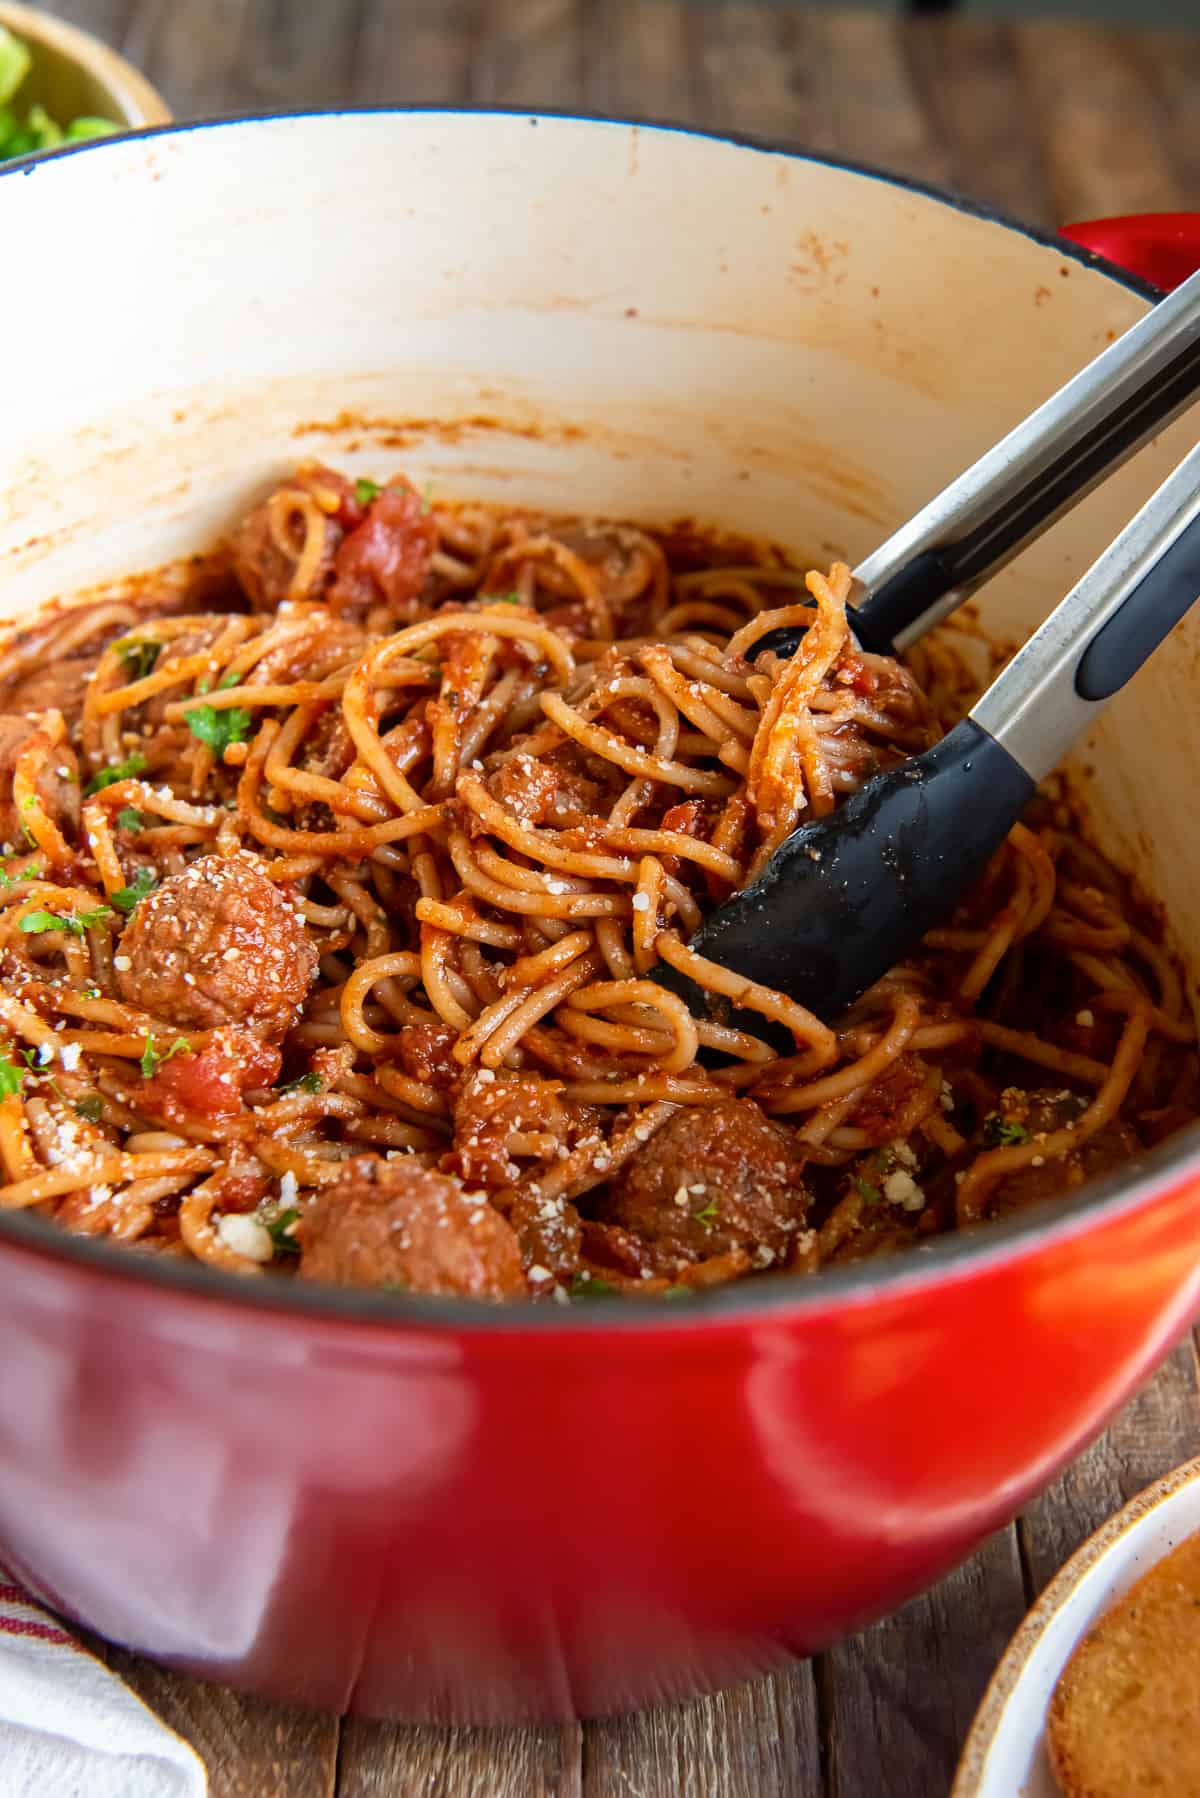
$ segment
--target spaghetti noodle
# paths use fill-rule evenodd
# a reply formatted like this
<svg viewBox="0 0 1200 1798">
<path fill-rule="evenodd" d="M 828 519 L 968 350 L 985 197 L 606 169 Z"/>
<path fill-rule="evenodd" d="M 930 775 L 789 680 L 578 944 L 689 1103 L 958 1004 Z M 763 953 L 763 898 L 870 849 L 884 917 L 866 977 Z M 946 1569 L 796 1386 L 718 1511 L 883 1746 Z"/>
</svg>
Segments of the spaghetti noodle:
<svg viewBox="0 0 1200 1798">
<path fill-rule="evenodd" d="M 773 550 L 703 537 L 428 503 L 400 478 L 383 486 L 303 468 L 242 523 L 222 557 L 36 621 L 0 655 L 0 1033 L 0 1207 L 34 1209 L 68 1229 L 241 1271 L 494 1297 L 667 1293 L 886 1252 L 1078 1186 L 1196 1115 L 1197 1062 L 1181 978 L 1125 883 L 1084 840 L 1052 782 L 951 919 L 834 1023 L 705 959 L 688 945 L 705 911 L 753 878 L 792 829 L 938 737 L 970 686 L 964 627 L 951 624 L 905 665 L 858 650 L 846 622 L 847 569 L 802 575 Z M 663 962 L 786 1031 L 790 1049 L 693 1014 L 650 975 Z M 754 646 L 778 625 L 807 627 L 789 661 Z"/>
</svg>

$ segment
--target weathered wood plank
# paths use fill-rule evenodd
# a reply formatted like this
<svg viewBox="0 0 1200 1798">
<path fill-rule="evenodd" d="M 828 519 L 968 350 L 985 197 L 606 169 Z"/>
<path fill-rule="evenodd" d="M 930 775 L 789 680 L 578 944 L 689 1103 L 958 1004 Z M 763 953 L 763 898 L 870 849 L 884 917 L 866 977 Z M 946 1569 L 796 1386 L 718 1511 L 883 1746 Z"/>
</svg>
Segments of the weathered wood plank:
<svg viewBox="0 0 1200 1798">
<path fill-rule="evenodd" d="M 536 108 L 571 108 L 580 106 L 583 86 L 582 15 L 579 0 L 489 0 L 472 53 L 469 90 L 471 99 L 479 103 Z"/>
<path fill-rule="evenodd" d="M 692 9 L 680 0 L 588 0 L 583 15 L 583 105 L 590 111 L 684 123 L 708 123 L 697 89 Z"/>
<path fill-rule="evenodd" d="M 1128 33 L 1074 22 L 1046 21 L 1012 27 L 1027 94 L 1024 115 L 1026 126 L 1037 138 L 1044 158 L 1055 219 L 1065 223 L 1101 216 L 1171 208 L 1186 204 L 1159 127 L 1158 98 L 1136 56 Z"/>
<path fill-rule="evenodd" d="M 350 1720 L 344 1723 L 335 1798 L 486 1798 L 581 1798 L 581 1733 L 578 1727 L 500 1730 L 404 1727 Z"/>
<path fill-rule="evenodd" d="M 57 15 L 86 30 L 93 32 L 111 45 L 118 46 L 122 43 L 136 0 L 43 0 L 40 10 Z"/>
<path fill-rule="evenodd" d="M 1196 96 L 1200 89 L 1200 36 L 1173 32 L 1140 33 L 1130 47 L 1158 101 L 1158 125 L 1175 177 L 1182 204 L 1194 210 L 1200 208 L 1200 132 L 1197 128 Z"/>
<path fill-rule="evenodd" d="M 225 47 L 225 110 L 298 108 L 339 103 L 348 93 L 364 14 L 364 0 L 327 0 L 319 5 L 292 5 L 289 0 L 221 0 L 212 42 L 215 54 Z M 179 49 L 180 89 L 186 79 L 188 47 L 194 35 L 204 43 L 206 7 L 194 3 L 166 6 Z M 233 29 L 239 13 L 243 14 L 239 28 Z M 219 54 L 214 56 L 214 66 L 219 68 Z"/>
<path fill-rule="evenodd" d="M 944 147 L 951 185 L 960 192 L 1033 222 L 1054 225 L 1053 204 L 1037 135 L 1020 127 L 1030 106 L 1010 27 L 995 19 L 929 17 L 911 21 L 903 38 L 910 73 L 928 126 Z"/>
<path fill-rule="evenodd" d="M 830 1798 L 909 1798 L 929 1798 L 948 1789 L 967 1728 L 1004 1647 L 1024 1614 L 1026 1601 L 1015 1533 L 1011 1528 L 995 1534 L 971 1560 L 933 1589 L 872 1629 L 838 1646 L 822 1658 L 820 1688 L 827 1735 L 826 1749 Z"/>
<path fill-rule="evenodd" d="M 1156 1379 L 1145 1386 L 1114 1422 L 1107 1434 L 1078 1459 L 1049 1491 L 1027 1509 L 1019 1523 L 1020 1543 L 1032 1590 L 1038 1592 L 1088 1536 L 1141 1489 L 1200 1451 L 1200 1391 L 1197 1384 L 1197 1350 L 1191 1336 L 1177 1348 Z"/>
<path fill-rule="evenodd" d="M 209 1769 L 209 1798 L 334 1798 L 339 1720 L 250 1698 L 223 1687 L 186 1678 L 109 1646 L 104 1654 L 108 1663 L 166 1723 L 194 1747 Z"/>
<path fill-rule="evenodd" d="M 907 23 L 883 14 L 830 12 L 811 15 L 809 34 L 822 48 L 833 146 L 840 154 L 923 180 L 945 184 L 951 176 L 951 160 L 945 142 L 930 123 L 910 74 L 904 47 Z"/>
<path fill-rule="evenodd" d="M 822 1791 L 815 1683 L 811 1663 L 804 1663 L 699 1702 L 587 1724 L 584 1732 L 583 1798 L 677 1798 L 682 1792 L 700 1798 L 813 1798 Z"/>
<path fill-rule="evenodd" d="M 477 6 L 470 0 L 409 0 L 400 8 L 391 0 L 367 0 L 345 98 L 357 104 L 431 103 L 452 105 L 464 101 L 468 94 L 471 48 L 476 27 Z"/>
<path fill-rule="evenodd" d="M 702 7 L 694 16 L 698 51 L 699 98 L 705 123 L 715 128 L 742 131 L 785 143 L 807 145 L 813 142 L 811 127 L 819 96 L 796 80 L 797 67 L 787 13 L 743 3 Z"/>
<path fill-rule="evenodd" d="M 248 110 L 263 104 L 241 51 L 247 32 L 251 0 L 210 0 L 206 8 L 175 7 L 163 0 L 137 0 L 121 43 L 122 52 L 144 70 L 178 118 L 192 118 Z"/>
</svg>

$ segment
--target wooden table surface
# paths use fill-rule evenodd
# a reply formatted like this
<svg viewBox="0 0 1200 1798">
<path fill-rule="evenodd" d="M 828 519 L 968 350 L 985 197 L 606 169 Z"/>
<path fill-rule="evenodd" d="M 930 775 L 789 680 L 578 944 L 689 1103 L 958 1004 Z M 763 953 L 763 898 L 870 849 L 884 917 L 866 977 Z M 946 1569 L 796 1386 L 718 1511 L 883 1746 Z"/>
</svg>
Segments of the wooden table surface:
<svg viewBox="0 0 1200 1798">
<path fill-rule="evenodd" d="M 755 132 L 920 176 L 1045 224 L 1130 211 L 1200 207 L 1200 130 L 1196 123 L 1200 34 L 1124 32 L 1066 22 L 1026 24 L 794 10 L 786 5 L 669 0 L 59 0 L 48 8 L 98 32 L 142 66 L 178 116 L 341 103 L 477 102 L 604 111 Z M 933 1798 L 946 1793 L 962 1739 L 992 1668 L 1031 1600 L 1085 1536 L 1141 1487 L 1200 1450 L 1197 1344 L 1189 1337 L 1111 1429 L 1045 1496 L 949 1579 L 887 1621 L 812 1661 L 701 1703 L 580 1726 L 497 1732 L 392 1726 L 297 1713 L 173 1675 L 115 1649 L 99 1650 L 207 1760 L 212 1798 L 703 1798 Z"/>
</svg>

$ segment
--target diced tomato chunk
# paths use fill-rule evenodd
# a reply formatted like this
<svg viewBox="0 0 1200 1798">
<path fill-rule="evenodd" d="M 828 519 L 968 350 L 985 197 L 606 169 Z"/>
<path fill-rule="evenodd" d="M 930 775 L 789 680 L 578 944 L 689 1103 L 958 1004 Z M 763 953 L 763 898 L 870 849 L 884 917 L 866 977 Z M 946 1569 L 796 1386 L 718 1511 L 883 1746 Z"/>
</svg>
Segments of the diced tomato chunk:
<svg viewBox="0 0 1200 1798">
<path fill-rule="evenodd" d="M 190 1118 L 211 1119 L 235 1114 L 242 1106 L 243 1092 L 268 1086 L 277 1078 L 281 1064 L 280 1050 L 244 1032 L 221 1031 L 199 1052 L 177 1055 L 161 1063 L 138 1096 L 141 1109 L 172 1122 L 185 1122 Z"/>
<path fill-rule="evenodd" d="M 361 523 L 349 531 L 334 556 L 334 578 L 330 593 L 331 604 L 340 609 L 356 609 L 382 602 L 393 608 L 403 608 L 421 594 L 437 538 L 437 525 L 418 494 L 404 483 L 387 487 L 367 507 Z"/>
</svg>

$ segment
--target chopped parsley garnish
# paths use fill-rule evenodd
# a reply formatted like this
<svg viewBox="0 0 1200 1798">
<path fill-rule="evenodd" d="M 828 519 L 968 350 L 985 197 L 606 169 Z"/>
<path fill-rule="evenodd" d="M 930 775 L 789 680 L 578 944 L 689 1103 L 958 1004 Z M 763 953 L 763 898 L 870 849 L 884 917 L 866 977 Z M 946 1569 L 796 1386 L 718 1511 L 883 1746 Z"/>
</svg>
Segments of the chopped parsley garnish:
<svg viewBox="0 0 1200 1798">
<path fill-rule="evenodd" d="M 123 761 L 103 768 L 90 780 L 85 790 L 86 794 L 92 795 L 122 780 L 134 777 L 146 768 L 146 757 L 140 752 L 136 751 Z"/>
<path fill-rule="evenodd" d="M 485 595 L 485 603 L 491 605 L 520 605 L 524 603 L 520 594 L 515 592 L 504 594 Z"/>
<path fill-rule="evenodd" d="M 572 1280 L 569 1290 L 569 1295 L 574 1298 L 591 1298 L 615 1295 L 618 1289 L 611 1283 L 600 1277 L 578 1275 Z"/>
<path fill-rule="evenodd" d="M 139 833 L 144 827 L 142 815 L 135 807 L 125 807 L 120 809 L 116 815 L 116 822 L 118 826 L 132 833 Z"/>
<path fill-rule="evenodd" d="M 715 1200 L 710 1200 L 703 1208 L 693 1213 L 694 1220 L 700 1223 L 707 1230 L 711 1229 L 718 1212 L 718 1207 Z"/>
<path fill-rule="evenodd" d="M 239 707 L 219 710 L 210 705 L 199 705 L 189 709 L 186 714 L 187 724 L 192 734 L 211 749 L 215 757 L 220 758 L 228 747 L 245 739 L 251 726 L 251 714 L 247 709 Z"/>
<path fill-rule="evenodd" d="M 81 1118 L 89 1122 L 96 1123 L 102 1120 L 104 1107 L 102 1098 L 98 1095 L 87 1095 L 76 1102 L 74 1106 L 75 1113 Z"/>
<path fill-rule="evenodd" d="M 879 1187 L 859 1176 L 855 1176 L 853 1180 L 854 1187 L 867 1204 L 878 1203 L 882 1195 Z"/>
<path fill-rule="evenodd" d="M 324 1089 L 323 1079 L 315 1072 L 311 1071 L 281 1086 L 276 1089 L 282 1096 L 299 1091 L 312 1095 L 320 1094 Z"/>
<path fill-rule="evenodd" d="M 32 911 L 21 918 L 19 927 L 24 934 L 35 934 L 61 930 L 75 936 L 82 937 L 88 929 L 99 927 L 112 915 L 111 907 L 103 906 L 83 913 L 73 914 L 59 914 L 43 909 Z"/>
<path fill-rule="evenodd" d="M 665 1290 L 662 1295 L 664 1299 L 673 1300 L 684 1298 L 690 1298 L 695 1296 L 695 1289 L 685 1285 L 673 1285 Z"/>
<path fill-rule="evenodd" d="M 300 1245 L 291 1231 L 291 1227 L 301 1218 L 298 1208 L 291 1207 L 277 1213 L 273 1218 L 263 1220 L 277 1252 L 300 1254 Z"/>
<path fill-rule="evenodd" d="M 162 643 L 149 639 L 126 638 L 119 641 L 116 646 L 125 672 L 131 683 L 141 680 L 152 672 L 161 651 Z"/>
<path fill-rule="evenodd" d="M 11 1057 L 10 1051 L 6 1049 L 0 1055 L 0 1099 L 12 1096 L 20 1091 L 25 1077 L 24 1070 L 16 1066 Z"/>
<path fill-rule="evenodd" d="M 142 867 L 137 870 L 131 883 L 115 892 L 111 896 L 112 905 L 125 914 L 131 913 L 141 899 L 147 896 L 158 884 L 157 877 L 149 867 Z"/>
<path fill-rule="evenodd" d="M 1016 1146 L 1028 1140 L 1030 1134 L 1027 1128 L 1018 1122 L 1007 1120 L 993 1113 L 985 1122 L 983 1132 L 985 1142 L 992 1146 Z"/>
<path fill-rule="evenodd" d="M 367 478 L 358 478 L 355 483 L 355 497 L 359 507 L 366 508 L 378 497 L 382 490 L 379 484 Z"/>
<path fill-rule="evenodd" d="M 180 1053 L 190 1053 L 191 1045 L 187 1038 L 179 1037 L 174 1041 L 169 1049 L 162 1053 L 155 1050 L 153 1033 L 147 1033 L 145 1049 L 140 1059 L 140 1065 L 143 1079 L 150 1079 L 160 1064 L 164 1064 Z"/>
<path fill-rule="evenodd" d="M 236 671 L 227 671 L 218 682 L 217 691 L 229 690 L 240 684 L 242 676 Z"/>
</svg>

